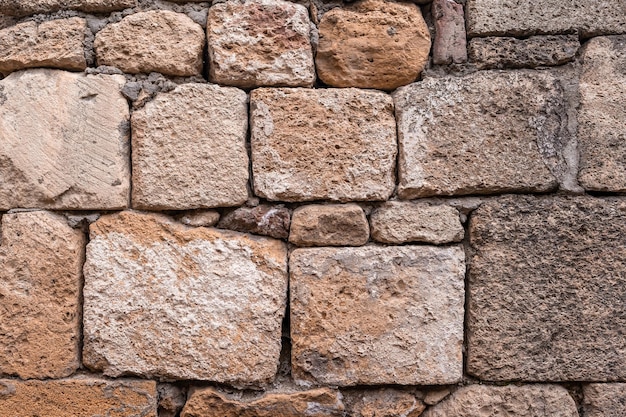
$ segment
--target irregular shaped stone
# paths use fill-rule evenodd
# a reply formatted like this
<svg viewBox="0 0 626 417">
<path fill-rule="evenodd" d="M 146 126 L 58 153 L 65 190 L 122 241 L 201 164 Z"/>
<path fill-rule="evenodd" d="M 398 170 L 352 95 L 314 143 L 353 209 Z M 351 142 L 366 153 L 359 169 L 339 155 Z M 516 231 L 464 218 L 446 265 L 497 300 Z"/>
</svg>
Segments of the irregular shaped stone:
<svg viewBox="0 0 626 417">
<path fill-rule="evenodd" d="M 555 385 L 497 386 L 477 385 L 471 385 L 460 388 L 444 401 L 426 411 L 421 417 L 474 417 L 478 416 L 491 417 L 509 415 L 519 417 L 578 417 L 576 403 L 565 388 Z"/>
<path fill-rule="evenodd" d="M 419 417 L 425 408 L 425 405 L 413 395 L 407 392 L 395 389 L 386 388 L 380 389 L 372 389 L 362 390 L 360 389 L 356 392 L 345 392 L 346 395 L 345 402 L 350 411 L 350 416 L 357 417 Z"/>
<path fill-rule="evenodd" d="M 91 417 L 95 416 L 130 417 L 142 416 L 149 417 L 156 417 L 156 407 L 157 399 L 156 382 L 131 379 L 124 379 L 112 380 L 89 377 L 78 377 L 69 379 L 38 381 L 0 380 L 0 415 L 7 416 L 17 416 L 16 409 L 20 416 L 73 417 Z"/>
<path fill-rule="evenodd" d="M 449 395 L 450 395 L 451 391 L 449 388 L 443 388 L 432 391 L 427 392 L 423 400 L 425 404 L 430 405 L 434 405 L 440 402 Z"/>
<path fill-rule="evenodd" d="M 558 78 L 546 72 L 514 71 L 508 72 L 482 71 L 463 77 L 430 78 L 397 90 L 394 94 L 399 140 L 399 196 L 404 199 L 438 195 L 458 195 L 515 192 L 543 192 L 555 189 L 558 183 L 555 173 L 568 170 L 562 152 L 572 138 L 567 125 L 568 116 L 562 86 Z"/>
<path fill-rule="evenodd" d="M 363 209 L 355 204 L 346 204 L 344 205 L 308 205 L 297 208 L 294 212 L 289 237 L 289 242 L 299 246 L 360 246 L 366 244 L 369 238 L 369 226 Z"/>
<path fill-rule="evenodd" d="M 290 210 L 282 206 L 260 205 L 256 207 L 242 207 L 223 215 L 218 227 L 239 231 L 269 236 L 280 239 L 285 239 L 289 236 L 290 222 L 291 215 Z"/>
<path fill-rule="evenodd" d="M 0 194 L 0 211 L 17 207 L 71 209 L 119 209 L 127 206 L 130 185 L 129 162 L 128 104 L 119 91 L 125 80 L 123 76 L 87 75 L 44 69 L 35 69 L 11 74 L 0 82 Z"/>
<path fill-rule="evenodd" d="M 0 31 L 0 72 L 7 73 L 21 69 L 37 67 L 50 67 L 80 71 L 84 70 L 87 65 L 83 47 L 83 43 L 87 26 L 85 19 L 75 17 L 49 21 L 38 24 L 32 21 L 18 24 Z"/>
<path fill-rule="evenodd" d="M 182 412 L 181 417 L 298 417 L 306 415 L 312 417 L 339 417 L 344 416 L 344 407 L 341 400 L 341 395 L 338 391 L 322 388 L 306 391 L 290 393 L 268 393 L 260 398 L 252 400 L 244 400 L 232 399 L 212 388 L 206 388 L 193 391 Z"/>
<path fill-rule="evenodd" d="M 136 0 L 30 0 L 26 1 L 22 0 L 0 0 L 0 13 L 12 16 L 23 16 L 44 13 L 52 13 L 61 10 L 79 10 L 92 13 L 103 13 L 132 7 L 136 5 Z"/>
<path fill-rule="evenodd" d="M 469 53 L 470 59 L 479 69 L 502 68 L 534 68 L 540 66 L 554 66 L 564 64 L 573 60 L 580 46 L 580 42 L 577 35 L 551 35 L 546 36 L 534 36 L 524 39 L 519 39 L 511 37 L 491 37 L 471 39 L 469 43 Z"/>
<path fill-rule="evenodd" d="M 404 246 L 400 247 L 383 247 L 367 246 L 358 248 L 318 248 L 293 250 L 290 257 L 290 305 L 293 377 L 299 383 L 316 383 L 342 386 L 383 384 L 422 385 L 456 383 L 462 378 L 462 362 L 465 257 L 461 247 Z"/>
<path fill-rule="evenodd" d="M 205 40 L 203 28 L 186 15 L 165 10 L 155 10 L 132 14 L 122 19 L 119 23 L 109 24 L 96 34 L 94 46 L 98 65 L 114 66 L 127 73 L 144 73 L 157 72 L 168 75 L 177 76 L 192 76 L 201 74 L 203 65 L 202 56 Z"/>
<path fill-rule="evenodd" d="M 466 10 L 468 34 L 472 37 L 477 36 L 514 36 L 518 37 L 539 34 L 561 34 L 577 31 L 585 38 L 606 34 L 621 33 L 626 32 L 626 0 L 467 0 Z"/>
<path fill-rule="evenodd" d="M 255 194 L 268 199 L 292 202 L 319 200 L 343 201 L 356 200 L 386 200 L 393 192 L 395 183 L 394 172 L 396 153 L 396 129 L 393 117 L 393 105 L 389 96 L 380 92 L 351 89 L 256 89 L 251 94 L 251 131 L 252 165 Z"/>
<path fill-rule="evenodd" d="M 382 0 L 363 0 L 342 8 L 334 8 L 323 15 L 319 27 L 319 43 L 315 60 L 318 75 L 323 82 L 334 87 L 354 87 L 390 90 L 415 81 L 427 63 L 431 44 L 430 34 L 419 8 L 412 3 L 399 3 Z"/>
<path fill-rule="evenodd" d="M 287 288 L 287 252 L 285 243 L 276 240 L 205 228 L 188 228 L 162 215 L 123 212 L 102 217 L 90 227 L 91 240 L 87 247 L 87 258 L 84 268 L 84 340 L 83 363 L 92 369 L 101 370 L 108 376 L 131 374 L 151 378 L 207 380 L 242 385 L 249 385 L 267 382 L 276 374 L 281 346 L 281 324 L 285 311 Z"/>
<path fill-rule="evenodd" d="M 209 9 L 207 29 L 209 60 L 209 78 L 212 82 L 246 88 L 265 86 L 311 87 L 316 79 L 310 36 L 310 22 L 307 9 L 301 5 L 281 0 L 258 0 L 246 1 L 233 0 L 222 3 L 218 3 Z"/>
<path fill-rule="evenodd" d="M 626 323 L 626 311 L 623 300 L 626 296 L 626 243 L 623 238 L 626 227 L 626 203 L 589 197 L 567 198 L 509 197 L 485 203 L 474 212 L 470 220 L 470 242 L 475 254 L 471 260 L 469 280 L 468 346 L 467 369 L 469 373 L 485 380 L 496 381 L 597 381 L 618 380 L 626 377 L 626 340 L 622 337 Z"/>
<path fill-rule="evenodd" d="M 0 374 L 16 376 L 23 378 L 58 378 L 70 375 L 79 367 L 80 307 L 81 272 L 85 239 L 82 232 L 72 229 L 61 216 L 42 211 L 6 214 L 2 216 L 2 239 L 0 249 L 0 299 L 2 303 L 0 310 Z"/>
<path fill-rule="evenodd" d="M 158 396 L 158 417 L 177 417 L 186 403 L 187 395 L 187 389 L 177 385 L 164 383 L 165 384 L 158 384 L 157 388 Z"/>
<path fill-rule="evenodd" d="M 578 115 L 578 135 L 580 158 L 580 170 L 578 179 L 583 187 L 588 190 L 598 191 L 621 192 L 626 191 L 626 123 L 626 90 L 623 85 L 626 81 L 626 36 L 595 38 L 588 42 L 582 55 L 583 67 L 580 82 L 580 105 Z"/>
<path fill-rule="evenodd" d="M 195 210 L 186 213 L 182 215 L 179 219 L 182 223 L 189 226 L 198 227 L 210 227 L 216 225 L 220 218 L 220 213 L 216 211 L 210 210 Z"/>
<path fill-rule="evenodd" d="M 608 384 L 595 383 L 583 385 L 583 408 L 585 417 L 609 417 L 626 415 L 626 384 L 622 383 L 614 383 Z"/>
<path fill-rule="evenodd" d="M 463 5 L 455 2 L 454 0 L 435 0 L 432 5 L 432 13 L 435 20 L 435 37 L 433 45 L 433 63 L 438 65 L 455 64 L 463 63 L 467 61 L 467 47 L 465 23 Z"/>
<path fill-rule="evenodd" d="M 373 239 L 379 242 L 394 244 L 398 244 L 410 242 L 424 242 L 438 244 L 454 242 L 460 242 L 464 236 L 464 229 L 461 223 L 458 210 L 446 205 L 431 205 L 427 203 L 418 203 L 390 201 L 373 210 L 370 219 Z"/>
<path fill-rule="evenodd" d="M 137 208 L 156 210 L 177 210 L 241 205 L 248 198 L 248 157 L 246 149 L 246 138 L 248 122 L 246 93 L 238 89 L 204 84 L 182 84 L 172 92 L 160 94 L 141 109 L 134 111 L 132 116 L 133 206 Z"/>
</svg>

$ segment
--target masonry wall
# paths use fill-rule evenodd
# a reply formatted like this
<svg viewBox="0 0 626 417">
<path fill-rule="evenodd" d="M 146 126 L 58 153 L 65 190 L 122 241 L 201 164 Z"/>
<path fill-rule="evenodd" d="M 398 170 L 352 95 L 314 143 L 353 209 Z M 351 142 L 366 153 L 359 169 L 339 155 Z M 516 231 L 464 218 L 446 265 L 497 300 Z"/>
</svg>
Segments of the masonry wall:
<svg viewBox="0 0 626 417">
<path fill-rule="evenodd" d="M 201 2 L 145 0 L 0 0 L 0 417 L 70 416 L 159 417 L 259 416 L 452 417 L 601 417 L 626 415 L 626 127 L 626 0 L 420 0 L 410 4 L 383 0 L 294 2 L 267 0 Z"/>
</svg>

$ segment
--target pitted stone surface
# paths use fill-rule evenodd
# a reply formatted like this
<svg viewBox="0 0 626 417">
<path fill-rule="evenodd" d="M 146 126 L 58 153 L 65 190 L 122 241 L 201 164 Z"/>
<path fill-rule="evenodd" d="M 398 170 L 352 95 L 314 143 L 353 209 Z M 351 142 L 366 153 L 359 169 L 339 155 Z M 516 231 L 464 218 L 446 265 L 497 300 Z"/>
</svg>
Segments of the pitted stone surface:
<svg viewBox="0 0 626 417">
<path fill-rule="evenodd" d="M 316 383 L 342 386 L 384 384 L 426 385 L 456 383 L 462 378 L 462 360 L 465 258 L 462 248 L 422 246 L 382 247 L 367 246 L 359 248 L 323 248 L 297 249 L 290 255 L 290 272 L 292 359 L 294 380 L 301 383 Z"/>
<path fill-rule="evenodd" d="M 225 214 L 220 221 L 219 227 L 238 231 L 263 235 L 273 237 L 279 239 L 288 239 L 291 217 L 291 211 L 282 205 L 275 206 L 264 204 L 254 207 L 241 207 Z"/>
<path fill-rule="evenodd" d="M 583 400 L 584 417 L 614 417 L 626 415 L 626 383 L 594 383 L 583 386 Z"/>
<path fill-rule="evenodd" d="M 289 237 L 289 242 L 299 246 L 360 246 L 366 244 L 369 238 L 369 226 L 363 209 L 356 204 L 346 204 L 344 205 L 308 205 L 297 208 L 294 212 Z"/>
<path fill-rule="evenodd" d="M 367 389 L 362 389 L 358 388 L 354 390 L 344 390 L 344 402 L 350 411 L 350 416 L 357 417 L 419 417 L 425 408 L 424 403 L 408 392 L 391 388 Z"/>
<path fill-rule="evenodd" d="M 92 13 L 103 13 L 135 6 L 138 0 L 0 0 L 0 13 L 12 16 L 23 16 L 41 13 L 50 13 L 62 10 L 79 10 Z"/>
</svg>

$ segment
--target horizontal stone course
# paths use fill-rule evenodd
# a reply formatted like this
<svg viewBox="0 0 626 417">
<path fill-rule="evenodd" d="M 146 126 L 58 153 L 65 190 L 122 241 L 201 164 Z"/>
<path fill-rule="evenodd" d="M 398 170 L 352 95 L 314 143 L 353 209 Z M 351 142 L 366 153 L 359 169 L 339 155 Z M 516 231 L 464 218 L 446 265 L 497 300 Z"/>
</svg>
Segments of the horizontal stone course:
<svg viewBox="0 0 626 417">
<path fill-rule="evenodd" d="M 49 13 L 61 10 L 78 10 L 95 13 L 103 13 L 135 6 L 138 0 L 0 0 L 0 13 L 12 16 L 23 16 L 40 13 Z"/>
</svg>

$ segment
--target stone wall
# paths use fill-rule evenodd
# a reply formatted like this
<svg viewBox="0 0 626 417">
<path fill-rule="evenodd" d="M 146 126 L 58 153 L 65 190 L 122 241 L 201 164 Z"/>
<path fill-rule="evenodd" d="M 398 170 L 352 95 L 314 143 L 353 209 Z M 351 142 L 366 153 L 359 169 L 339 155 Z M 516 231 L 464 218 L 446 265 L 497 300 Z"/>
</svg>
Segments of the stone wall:
<svg viewBox="0 0 626 417">
<path fill-rule="evenodd" d="M 339 0 L 162 1 L 158 0 L 0 0 L 0 416 L 7 417 L 211 417 L 245 416 L 466 417 L 624 417 L 626 413 L 626 199 L 626 5 L 626 0 L 425 0 L 412 3 L 372 0 L 344 3 Z"/>
</svg>

